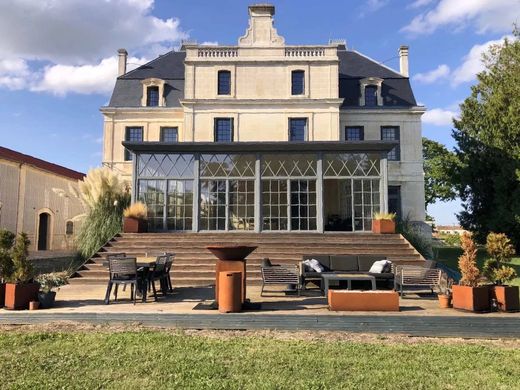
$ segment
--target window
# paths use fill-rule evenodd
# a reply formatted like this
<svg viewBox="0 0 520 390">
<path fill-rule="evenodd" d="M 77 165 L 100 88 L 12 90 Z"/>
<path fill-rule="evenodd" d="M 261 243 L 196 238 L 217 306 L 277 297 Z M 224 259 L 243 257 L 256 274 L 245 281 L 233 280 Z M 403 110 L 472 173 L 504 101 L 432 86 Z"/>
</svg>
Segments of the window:
<svg viewBox="0 0 520 390">
<path fill-rule="evenodd" d="M 307 118 L 290 118 L 289 121 L 289 141 L 306 141 L 307 123 Z"/>
<path fill-rule="evenodd" d="M 66 224 L 66 235 L 73 235 L 74 233 L 74 225 L 72 221 L 67 221 Z"/>
<path fill-rule="evenodd" d="M 301 70 L 294 70 L 296 71 L 292 71 L 291 88 L 291 94 L 294 95 L 303 95 L 305 92 L 305 80 L 304 82 L 305 76 L 305 72 Z"/>
<path fill-rule="evenodd" d="M 401 205 L 401 195 L 400 186 L 388 186 L 388 211 L 392 213 L 396 213 L 397 219 L 400 219 L 402 214 Z"/>
<path fill-rule="evenodd" d="M 345 135 L 344 139 L 347 141 L 360 141 L 364 140 L 364 128 L 361 126 L 357 126 L 351 127 L 347 126 L 346 128 L 345 126 Z"/>
<path fill-rule="evenodd" d="M 162 127 L 160 131 L 160 140 L 161 142 L 172 143 L 178 142 L 178 128 L 176 127 Z"/>
<path fill-rule="evenodd" d="M 224 70 L 218 72 L 218 95 L 230 95 L 231 93 L 231 72 L 229 71 Z"/>
<path fill-rule="evenodd" d="M 159 106 L 159 87 L 157 86 L 149 86 L 151 87 L 147 87 L 147 106 L 151 106 L 154 107 Z"/>
<path fill-rule="evenodd" d="M 385 140 L 398 141 L 400 140 L 400 131 L 399 127 L 395 126 L 386 126 L 381 128 L 381 140 Z M 388 154 L 388 161 L 400 161 L 400 145 L 396 145 Z"/>
<path fill-rule="evenodd" d="M 125 141 L 132 142 L 142 142 L 143 140 L 143 128 L 141 127 L 127 127 L 125 133 Z M 131 161 L 133 156 L 131 152 L 129 150 L 125 149 L 125 153 L 124 158 L 125 161 Z"/>
<path fill-rule="evenodd" d="M 373 107 L 377 106 L 377 87 L 375 86 L 366 86 L 365 89 L 365 106 L 369 107 Z"/>
<path fill-rule="evenodd" d="M 233 142 L 233 118 L 216 118 L 214 128 L 214 138 L 215 142 Z"/>
</svg>

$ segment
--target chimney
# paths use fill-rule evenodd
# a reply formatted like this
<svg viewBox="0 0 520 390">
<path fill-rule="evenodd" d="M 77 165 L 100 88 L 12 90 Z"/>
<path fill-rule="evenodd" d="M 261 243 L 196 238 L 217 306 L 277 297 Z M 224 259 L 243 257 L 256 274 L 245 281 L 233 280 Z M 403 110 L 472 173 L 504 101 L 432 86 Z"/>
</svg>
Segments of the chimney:
<svg viewBox="0 0 520 390">
<path fill-rule="evenodd" d="M 408 58 L 409 48 L 410 47 L 402 45 L 404 46 L 400 46 L 398 53 L 399 53 L 400 63 L 400 72 L 403 76 L 408 77 L 409 77 L 409 62 Z"/>
<path fill-rule="evenodd" d="M 124 49 L 119 49 L 118 52 L 118 77 L 124 75 L 126 72 L 127 60 L 128 52 Z"/>
</svg>

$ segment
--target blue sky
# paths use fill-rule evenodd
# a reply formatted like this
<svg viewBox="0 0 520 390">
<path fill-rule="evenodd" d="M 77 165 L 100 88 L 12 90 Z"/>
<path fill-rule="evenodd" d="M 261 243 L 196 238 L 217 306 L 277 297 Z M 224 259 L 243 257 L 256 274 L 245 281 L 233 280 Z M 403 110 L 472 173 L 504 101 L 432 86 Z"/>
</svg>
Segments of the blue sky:
<svg viewBox="0 0 520 390">
<path fill-rule="evenodd" d="M 101 153 L 102 117 L 98 108 L 108 103 L 116 72 L 116 50 L 124 46 L 129 52 L 130 62 L 136 66 L 178 46 L 182 38 L 222 44 L 235 44 L 247 27 L 247 7 L 253 1 L 233 0 L 206 1 L 200 0 L 51 0 L 36 2 L 29 0 L 2 0 L 0 7 L 0 75 L 0 145 L 82 171 L 100 165 Z M 520 0 L 366 0 L 362 1 L 328 0 L 280 0 L 271 2 L 276 6 L 275 25 L 288 44 L 324 44 L 330 39 L 345 39 L 348 46 L 398 70 L 397 48 L 404 43 L 410 46 L 410 73 L 416 99 L 430 110 L 423 118 L 423 134 L 450 147 L 454 145 L 451 135 L 451 117 L 458 113 L 458 105 L 468 94 L 475 75 L 480 69 L 480 53 L 491 43 L 511 33 L 513 22 L 520 20 Z M 454 213 L 461 208 L 457 201 L 435 205 L 429 210 L 441 224 L 456 223 Z"/>
</svg>

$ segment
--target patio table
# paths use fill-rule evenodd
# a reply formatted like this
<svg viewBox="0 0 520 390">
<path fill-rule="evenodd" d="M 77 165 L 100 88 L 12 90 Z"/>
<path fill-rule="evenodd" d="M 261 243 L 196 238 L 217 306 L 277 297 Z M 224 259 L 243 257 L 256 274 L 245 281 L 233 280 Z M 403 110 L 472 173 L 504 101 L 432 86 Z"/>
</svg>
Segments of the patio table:
<svg viewBox="0 0 520 390">
<path fill-rule="evenodd" d="M 371 282 L 372 290 L 376 290 L 376 280 L 374 276 L 365 274 L 359 274 L 337 273 L 325 273 L 321 275 L 323 282 L 324 293 L 326 297 L 328 296 L 329 284 L 331 280 L 338 281 L 347 281 L 347 290 L 352 290 L 352 280 L 362 280 Z"/>
</svg>

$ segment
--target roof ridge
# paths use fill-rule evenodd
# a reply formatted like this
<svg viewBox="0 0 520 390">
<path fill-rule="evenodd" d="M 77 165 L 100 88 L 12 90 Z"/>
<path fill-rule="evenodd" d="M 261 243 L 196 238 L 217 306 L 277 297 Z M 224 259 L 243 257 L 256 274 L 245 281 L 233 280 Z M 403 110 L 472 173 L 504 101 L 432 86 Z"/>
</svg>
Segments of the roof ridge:
<svg viewBox="0 0 520 390">
<path fill-rule="evenodd" d="M 377 61 L 374 59 L 356 50 L 350 50 L 353 52 L 365 58 L 379 66 L 383 67 L 399 76 L 399 78 L 409 78 L 402 75 L 402 74 L 386 65 Z"/>
</svg>

